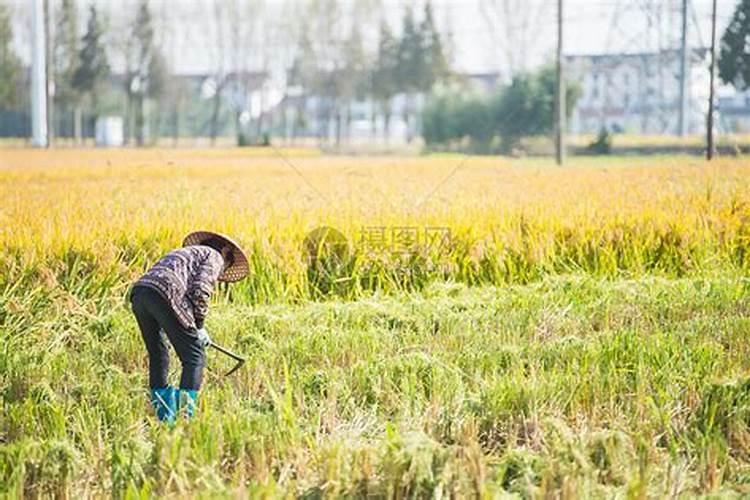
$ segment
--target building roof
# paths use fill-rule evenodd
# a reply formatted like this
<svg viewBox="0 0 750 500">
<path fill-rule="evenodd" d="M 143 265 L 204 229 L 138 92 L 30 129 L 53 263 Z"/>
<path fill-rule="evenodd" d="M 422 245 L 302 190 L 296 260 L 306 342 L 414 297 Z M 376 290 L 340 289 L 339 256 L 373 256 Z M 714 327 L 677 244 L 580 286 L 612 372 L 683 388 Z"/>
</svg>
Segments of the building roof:
<svg viewBox="0 0 750 500">
<path fill-rule="evenodd" d="M 578 59 L 582 60 L 586 59 L 591 60 L 604 60 L 627 59 L 639 59 L 653 57 L 658 57 L 666 55 L 673 56 L 679 56 L 680 49 L 665 49 L 660 51 L 645 52 L 628 52 L 608 53 L 586 54 L 568 54 L 564 56 L 565 59 L 572 60 Z M 700 47 L 690 49 L 694 56 L 703 57 L 709 52 L 710 48 Z"/>
</svg>

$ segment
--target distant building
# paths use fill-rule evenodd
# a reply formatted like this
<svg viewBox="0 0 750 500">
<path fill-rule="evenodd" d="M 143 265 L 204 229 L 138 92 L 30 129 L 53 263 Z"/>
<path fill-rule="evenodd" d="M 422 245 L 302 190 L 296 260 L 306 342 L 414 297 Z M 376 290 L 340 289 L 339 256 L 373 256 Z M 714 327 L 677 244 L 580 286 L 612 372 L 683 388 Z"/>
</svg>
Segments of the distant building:
<svg viewBox="0 0 750 500">
<path fill-rule="evenodd" d="M 580 84 L 582 93 L 573 113 L 570 128 L 572 133 L 596 133 L 604 127 L 612 131 L 641 134 L 661 134 L 678 132 L 679 124 L 680 88 L 680 52 L 676 50 L 666 50 L 661 52 L 622 54 L 588 55 L 573 55 L 565 57 L 567 80 Z M 705 113 L 708 96 L 708 49 L 696 49 L 691 51 L 687 68 L 688 104 L 686 118 L 689 133 L 701 133 L 705 127 Z"/>
<path fill-rule="evenodd" d="M 332 142 L 338 139 L 353 140 L 383 140 L 395 145 L 419 136 L 421 113 L 427 101 L 427 97 L 421 93 L 410 95 L 399 93 L 393 96 L 390 102 L 390 117 L 386 126 L 381 104 L 368 97 L 350 102 L 341 110 L 341 116 L 335 116 L 332 99 L 306 92 L 301 87 L 288 92 L 280 105 L 285 108 L 287 135 L 313 137 Z M 502 74 L 497 72 L 467 73 L 457 75 L 460 80 L 467 84 L 468 88 L 481 93 L 493 92 L 503 85 Z M 412 118 L 409 123 L 405 118 L 408 113 Z"/>
<path fill-rule="evenodd" d="M 503 85 L 503 75 L 498 72 L 485 72 L 483 73 L 467 73 L 460 76 L 466 80 L 472 88 L 479 91 L 488 92 L 493 92 Z"/>
<path fill-rule="evenodd" d="M 729 91 L 725 95 L 719 94 L 717 109 L 719 119 L 718 122 L 720 132 L 750 133 L 750 91 L 738 93 Z"/>
</svg>

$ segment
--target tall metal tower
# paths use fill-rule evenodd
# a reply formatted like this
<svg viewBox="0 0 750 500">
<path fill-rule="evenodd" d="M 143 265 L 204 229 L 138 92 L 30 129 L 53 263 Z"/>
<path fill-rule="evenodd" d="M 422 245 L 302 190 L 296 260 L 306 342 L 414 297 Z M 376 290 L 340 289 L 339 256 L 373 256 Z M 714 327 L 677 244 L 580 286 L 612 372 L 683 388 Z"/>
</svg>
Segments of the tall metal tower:
<svg viewBox="0 0 750 500">
<path fill-rule="evenodd" d="M 32 60 L 31 83 L 31 107 L 32 129 L 32 144 L 37 147 L 46 147 L 48 143 L 47 114 L 47 94 L 46 61 L 45 19 L 44 0 L 32 0 Z"/>
<path fill-rule="evenodd" d="M 688 110 L 688 38 L 688 0 L 682 0 L 681 17 L 682 26 L 681 31 L 680 56 L 680 78 L 679 101 L 679 108 L 678 135 L 682 137 L 686 136 L 688 131 L 688 122 L 687 118 Z"/>
<path fill-rule="evenodd" d="M 679 128 L 679 104 L 672 94 L 673 86 L 672 79 L 673 65 L 675 61 L 675 49 L 681 37 L 676 36 L 675 23 L 680 14 L 680 8 L 675 9 L 676 4 L 687 0 L 613 0 L 614 6 L 609 30 L 605 44 L 605 52 L 637 52 L 653 55 L 642 59 L 641 68 L 644 77 L 637 90 L 640 100 L 645 104 L 642 111 L 642 127 L 662 133 L 672 133 Z"/>
</svg>

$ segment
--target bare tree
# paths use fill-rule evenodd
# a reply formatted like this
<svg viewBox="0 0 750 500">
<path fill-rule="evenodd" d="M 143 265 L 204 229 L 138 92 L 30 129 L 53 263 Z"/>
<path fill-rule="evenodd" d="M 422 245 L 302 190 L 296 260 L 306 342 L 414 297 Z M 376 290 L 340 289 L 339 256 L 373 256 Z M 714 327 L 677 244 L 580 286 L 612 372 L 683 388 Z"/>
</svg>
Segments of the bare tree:
<svg viewBox="0 0 750 500">
<path fill-rule="evenodd" d="M 267 96 L 265 90 L 265 85 L 268 75 L 273 53 L 272 27 L 267 11 L 268 7 L 263 0 L 246 0 L 241 7 L 241 13 L 236 18 L 239 22 L 233 24 L 233 61 L 235 65 L 233 72 L 238 76 L 234 84 L 235 100 L 234 104 L 235 122 L 238 137 L 243 137 L 251 131 L 250 121 L 255 118 L 255 137 L 254 142 L 258 142 L 265 130 Z"/>
<path fill-rule="evenodd" d="M 159 3 L 157 22 L 159 28 L 157 45 L 161 47 L 171 69 L 165 77 L 163 97 L 157 100 L 156 129 L 160 130 L 163 118 L 167 119 L 173 146 L 178 146 L 181 130 L 181 118 L 189 96 L 189 90 L 185 80 L 178 75 L 176 69 L 176 64 L 178 60 L 178 48 L 183 51 L 191 42 L 191 24 L 188 20 L 197 18 L 195 11 L 174 9 L 173 5 L 166 0 Z"/>
<path fill-rule="evenodd" d="M 251 103 L 253 92 L 257 91 L 263 72 L 257 69 L 263 65 L 263 57 L 267 52 L 263 43 L 265 5 L 263 0 L 213 0 L 212 9 L 212 20 L 208 43 L 212 50 L 213 69 L 211 79 L 204 84 L 204 95 L 211 98 L 212 103 L 209 124 L 209 134 L 213 145 L 221 130 L 221 110 L 227 106 L 232 113 L 235 130 L 239 136 L 242 132 L 243 124 Z"/>
<path fill-rule="evenodd" d="M 213 0 L 213 21 L 208 43 L 213 49 L 212 59 L 213 65 L 212 77 L 204 83 L 203 94 L 211 99 L 212 109 L 209 124 L 209 135 L 213 146 L 219 133 L 219 117 L 221 110 L 223 93 L 228 81 L 228 62 L 227 45 L 228 15 L 226 11 L 226 2 L 222 0 Z"/>
<path fill-rule="evenodd" d="M 268 70 L 280 76 L 283 93 L 281 100 L 281 119 L 285 140 L 293 140 L 299 131 L 299 123 L 297 117 L 304 111 L 304 96 L 302 88 L 299 47 L 299 40 L 301 39 L 302 25 L 297 22 L 294 15 L 298 8 L 298 2 L 294 0 L 286 0 L 277 15 L 266 21 L 268 26 L 266 33 L 266 47 L 272 47 L 274 56 L 270 62 Z"/>
<path fill-rule="evenodd" d="M 495 59 L 507 72 L 510 78 L 529 69 L 529 56 L 537 48 L 542 37 L 538 36 L 541 20 L 545 11 L 548 7 L 548 3 L 543 0 L 480 0 L 480 9 L 488 26 L 493 46 L 499 55 Z"/>
<path fill-rule="evenodd" d="M 312 39 L 312 47 L 315 63 L 315 74 L 311 76 L 315 93 L 320 99 L 318 118 L 319 125 L 318 134 L 319 139 L 327 142 L 330 136 L 331 126 L 340 115 L 341 96 L 343 71 L 344 67 L 342 44 L 343 23 L 344 17 L 341 6 L 337 0 L 311 0 L 308 18 L 308 22 L 314 35 Z M 336 136 L 340 138 L 338 126 Z"/>
</svg>

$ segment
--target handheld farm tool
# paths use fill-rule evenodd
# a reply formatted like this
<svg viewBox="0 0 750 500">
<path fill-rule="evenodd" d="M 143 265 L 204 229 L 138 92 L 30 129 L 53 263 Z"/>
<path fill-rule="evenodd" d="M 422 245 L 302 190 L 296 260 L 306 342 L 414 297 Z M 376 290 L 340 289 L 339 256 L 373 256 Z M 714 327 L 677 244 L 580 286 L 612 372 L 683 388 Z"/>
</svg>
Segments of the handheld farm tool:
<svg viewBox="0 0 750 500">
<path fill-rule="evenodd" d="M 246 359 L 231 351 L 211 341 L 209 345 L 223 354 L 233 359 L 237 362 L 235 366 L 230 370 L 224 374 L 224 377 L 227 377 L 235 372 L 242 367 L 246 360 Z"/>
<path fill-rule="evenodd" d="M 231 375 L 244 365 L 247 359 L 215 343 L 211 337 L 208 334 L 204 328 L 197 331 L 199 343 L 205 348 L 212 347 L 218 351 L 236 361 L 237 363 L 233 368 L 224 374 L 225 377 Z M 163 330 L 160 330 L 160 335 L 164 336 Z"/>
</svg>

